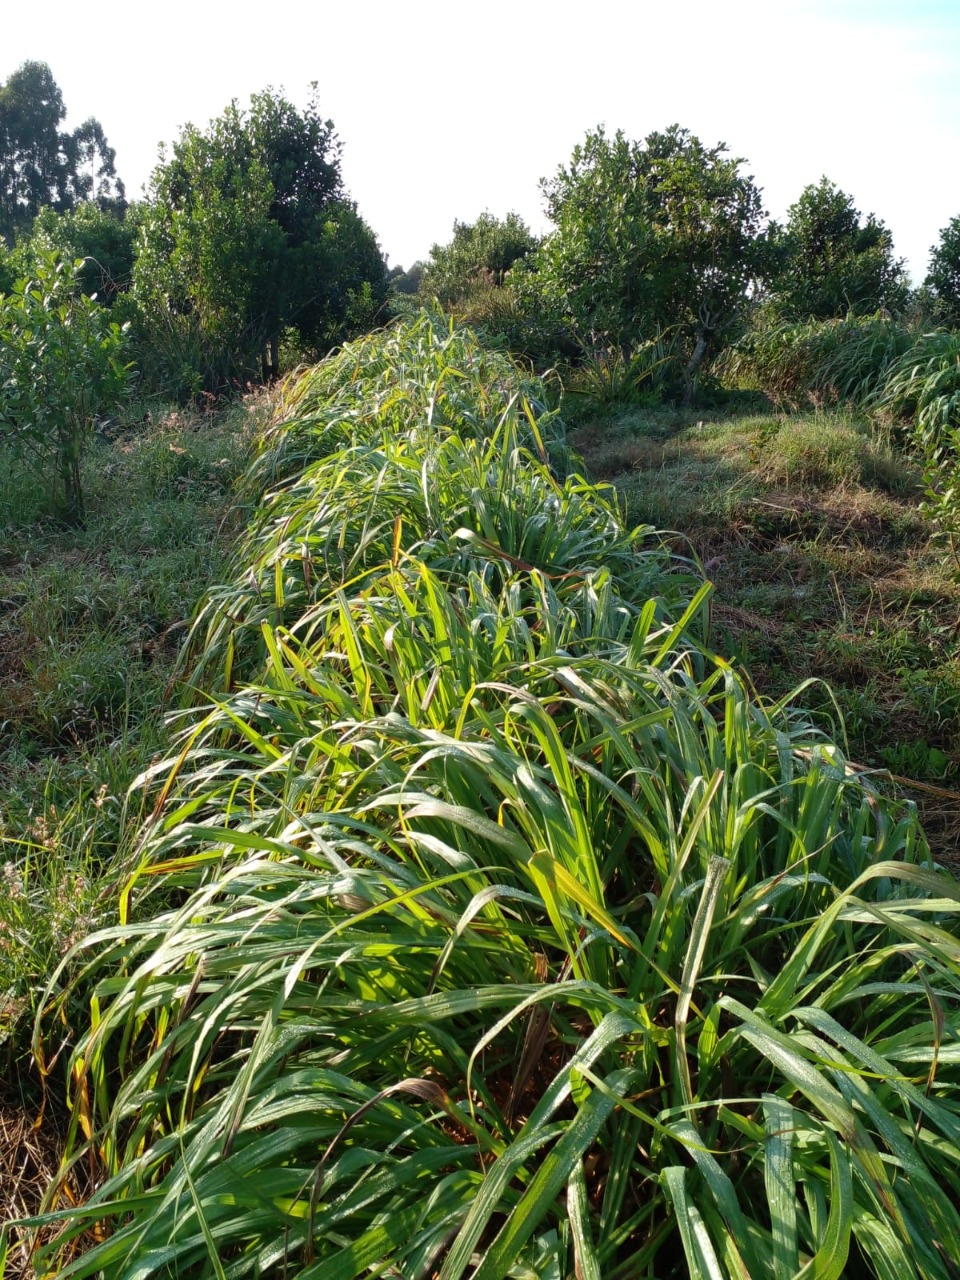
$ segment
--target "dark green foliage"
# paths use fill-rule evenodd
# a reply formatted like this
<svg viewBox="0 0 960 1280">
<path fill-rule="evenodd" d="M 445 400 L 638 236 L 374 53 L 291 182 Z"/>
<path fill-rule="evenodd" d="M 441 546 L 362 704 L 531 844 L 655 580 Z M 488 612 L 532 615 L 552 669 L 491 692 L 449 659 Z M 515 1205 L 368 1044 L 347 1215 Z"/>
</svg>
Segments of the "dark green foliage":
<svg viewBox="0 0 960 1280">
<path fill-rule="evenodd" d="M 71 133 L 59 128 L 66 114 L 62 94 L 45 62 L 24 62 L 0 88 L 0 235 L 11 245 L 17 233 L 27 230 L 42 208 L 50 206 L 59 211 L 70 210 L 83 201 L 92 201 L 102 208 L 123 208 L 124 186 L 116 176 L 114 150 L 108 146 L 101 124 L 91 117 Z"/>
<path fill-rule="evenodd" d="M 425 263 L 417 259 L 409 270 L 405 271 L 399 264 L 387 273 L 387 279 L 391 292 L 395 294 L 414 295 L 419 292 L 421 285 L 425 268 Z"/>
<path fill-rule="evenodd" d="M 87 201 L 70 212 L 59 214 L 49 206 L 41 210 L 36 219 L 29 239 L 18 252 L 24 259 L 51 249 L 68 261 L 84 260 L 77 279 L 82 292 L 109 306 L 119 294 L 129 290 L 132 280 L 139 220 L 142 215 L 142 206 L 128 206 L 124 212 L 105 210 Z"/>
<path fill-rule="evenodd" d="M 282 331 L 295 328 L 304 347 L 324 351 L 342 339 L 369 326 L 386 295 L 385 264 L 375 238 L 344 191 L 340 169 L 341 145 L 330 121 L 323 120 L 313 99 L 302 113 L 282 96 L 269 90 L 253 97 L 246 111 L 233 103 L 203 131 L 189 124 L 182 132 L 169 158 L 163 154 L 153 176 L 134 277 L 136 298 L 145 315 L 145 339 L 159 355 L 159 373 L 177 393 L 214 392 L 278 372 Z"/>
<path fill-rule="evenodd" d="M 81 473 L 82 458 L 99 415 L 113 413 L 130 389 L 130 368 L 125 362 L 126 336 L 105 310 L 77 289 L 76 274 L 80 264 L 62 262 L 52 253 L 42 258 L 33 277 L 19 280 L 10 294 L 0 297 L 0 384 L 4 388 L 0 408 L 0 445 L 32 461 L 39 469 L 52 472 L 54 499 L 65 522 L 82 524 L 84 513 Z"/>
<path fill-rule="evenodd" d="M 937 244 L 932 247 L 929 272 L 924 285 L 933 290 L 938 318 L 951 327 L 960 327 L 960 216 L 953 218 L 941 232 Z"/>
<path fill-rule="evenodd" d="M 872 213 L 863 221 L 851 198 L 825 177 L 816 185 L 809 185 L 789 210 L 786 227 L 776 229 L 773 239 L 777 256 L 770 279 L 777 305 L 786 317 L 798 320 L 839 317 L 850 311 L 863 315 L 881 310 L 900 311 L 910 296 L 903 260 L 894 258 L 891 233 Z"/>
<path fill-rule="evenodd" d="M 679 333 L 694 369 L 708 349 L 716 348 L 736 326 L 747 303 L 748 289 L 765 262 L 765 242 L 761 234 L 761 194 L 751 177 L 740 174 L 741 159 L 728 156 L 725 143 L 706 148 L 691 132 L 674 125 L 664 132 L 651 133 L 642 143 L 630 142 L 620 130 L 610 139 L 600 127 L 575 148 L 570 164 L 541 183 L 548 213 L 557 230 L 547 237 L 536 256 L 541 291 L 592 346 L 628 346 L 671 328 Z"/>
<path fill-rule="evenodd" d="M 510 211 L 502 221 L 485 211 L 472 223 L 455 221 L 452 240 L 446 245 L 433 244 L 429 261 L 424 266 L 421 289 L 424 294 L 446 304 L 462 300 L 478 287 L 502 287 L 510 269 L 537 249 L 538 240 L 518 215 Z"/>
</svg>

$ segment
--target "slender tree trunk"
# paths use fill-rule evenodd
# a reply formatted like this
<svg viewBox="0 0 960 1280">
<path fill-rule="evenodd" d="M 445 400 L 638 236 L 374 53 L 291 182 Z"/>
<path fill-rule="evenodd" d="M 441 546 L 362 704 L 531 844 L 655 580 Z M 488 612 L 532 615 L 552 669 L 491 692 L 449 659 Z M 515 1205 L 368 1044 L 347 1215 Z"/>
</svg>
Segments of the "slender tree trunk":
<svg viewBox="0 0 960 1280">
<path fill-rule="evenodd" d="M 83 499 L 79 452 L 73 442 L 65 442 L 59 451 L 58 462 L 63 499 L 62 516 L 65 524 L 72 528 L 82 528 L 85 522 L 85 508 Z"/>
<path fill-rule="evenodd" d="M 264 368 L 264 381 L 268 383 L 275 381 L 279 375 L 279 349 L 280 341 L 278 333 L 274 333 L 268 340 L 267 349 L 269 353 L 269 364 L 265 359 Z"/>
<path fill-rule="evenodd" d="M 694 351 L 684 373 L 684 387 L 683 400 L 684 406 L 689 407 L 693 399 L 696 374 L 705 354 L 707 346 L 707 339 L 701 334 L 698 338 Z"/>
<path fill-rule="evenodd" d="M 684 373 L 684 387 L 683 402 L 686 407 L 692 404 L 696 375 L 706 353 L 710 338 L 714 331 L 715 325 L 709 312 L 706 308 L 701 308 L 700 311 L 697 341 L 692 355 Z"/>
</svg>

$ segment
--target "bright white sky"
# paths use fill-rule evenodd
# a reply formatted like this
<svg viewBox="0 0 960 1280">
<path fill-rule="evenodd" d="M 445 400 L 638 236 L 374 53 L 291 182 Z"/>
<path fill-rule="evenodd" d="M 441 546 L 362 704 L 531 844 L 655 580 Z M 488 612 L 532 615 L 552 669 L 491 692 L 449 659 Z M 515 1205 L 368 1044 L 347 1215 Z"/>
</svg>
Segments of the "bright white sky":
<svg viewBox="0 0 960 1280">
<path fill-rule="evenodd" d="M 140 196 L 162 141 L 171 142 L 186 121 L 203 126 L 229 102 L 273 85 L 301 106 L 318 80 L 321 111 L 332 119 L 345 145 L 343 171 L 350 192 L 393 263 L 407 266 L 452 235 L 453 221 L 516 210 L 539 232 L 546 229 L 537 182 L 567 160 L 575 144 L 599 122 L 637 139 L 677 121 L 710 145 L 724 140 L 763 187 L 767 210 L 780 218 L 805 185 L 826 175 L 886 222 L 916 279 L 925 274 L 929 249 L 950 218 L 960 213 L 960 0 L 481 0 L 468 6 L 461 0 L 278 0 L 254 5 L 207 0 L 167 0 L 162 4 L 46 0 L 42 3 L 3 4 L 0 82 L 27 59 L 47 61 L 64 95 L 70 127 L 93 114 L 102 123 L 130 197 Z"/>
</svg>

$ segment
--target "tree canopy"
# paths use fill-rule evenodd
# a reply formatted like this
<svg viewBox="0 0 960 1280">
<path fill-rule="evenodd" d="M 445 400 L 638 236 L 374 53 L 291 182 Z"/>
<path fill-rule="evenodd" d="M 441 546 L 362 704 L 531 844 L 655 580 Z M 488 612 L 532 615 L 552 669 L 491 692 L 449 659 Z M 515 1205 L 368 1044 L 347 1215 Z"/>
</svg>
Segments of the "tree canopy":
<svg viewBox="0 0 960 1280">
<path fill-rule="evenodd" d="M 472 223 L 455 221 L 452 240 L 445 245 L 434 244 L 423 274 L 422 289 L 445 303 L 456 301 L 477 285 L 502 286 L 509 269 L 536 250 L 538 240 L 517 213 L 510 211 L 502 221 L 486 210 Z"/>
<path fill-rule="evenodd" d="M 205 349 L 203 379 L 210 391 L 237 379 L 276 372 L 280 337 L 285 328 L 294 327 L 304 342 L 323 350 L 369 321 L 386 292 L 386 267 L 375 238 L 344 191 L 340 167 L 341 145 L 331 122 L 320 117 L 315 96 L 302 112 L 281 95 L 269 90 L 254 96 L 245 111 L 234 102 L 203 131 L 188 124 L 168 156 L 163 152 L 152 177 L 134 277 L 139 302 L 177 324 L 186 318 Z"/>
<path fill-rule="evenodd" d="M 896 310 L 904 305 L 909 292 L 903 260 L 894 257 L 891 233 L 871 212 L 864 221 L 852 198 L 824 176 L 818 184 L 809 184 L 789 210 L 785 228 L 777 229 L 775 237 L 779 261 L 771 282 L 779 309 L 792 319 L 826 319 L 852 312 L 865 315 L 881 309 Z"/>
<path fill-rule="evenodd" d="M 29 229 L 40 210 L 49 206 L 60 212 L 71 209 L 84 201 L 92 201 L 102 208 L 123 206 L 124 188 L 115 171 L 115 153 L 107 143 L 102 126 L 92 116 L 71 132 L 60 128 L 66 114 L 62 93 L 46 63 L 30 61 L 23 63 L 0 88 L 0 235 L 11 245 L 19 232 Z"/>
<path fill-rule="evenodd" d="M 706 348 L 734 325 L 764 258 L 762 194 L 751 176 L 741 174 L 742 159 L 729 156 L 723 142 L 709 148 L 687 130 L 675 125 L 662 132 L 653 132 L 642 142 L 630 141 L 620 130 L 611 138 L 599 127 L 575 148 L 570 163 L 541 184 L 547 212 L 556 230 L 546 238 L 536 259 L 545 296 L 570 317 L 585 337 L 623 346 L 673 327 L 698 360 Z"/>
<path fill-rule="evenodd" d="M 937 244 L 932 247 L 928 274 L 924 283 L 934 292 L 938 319 L 952 327 L 960 327 L 960 215 L 951 219 L 947 226 L 941 230 Z"/>
<path fill-rule="evenodd" d="M 387 274 L 387 278 L 390 289 L 394 294 L 415 295 L 419 292 L 425 271 L 425 263 L 421 260 L 416 260 L 407 271 L 399 264 L 390 269 Z"/>
</svg>

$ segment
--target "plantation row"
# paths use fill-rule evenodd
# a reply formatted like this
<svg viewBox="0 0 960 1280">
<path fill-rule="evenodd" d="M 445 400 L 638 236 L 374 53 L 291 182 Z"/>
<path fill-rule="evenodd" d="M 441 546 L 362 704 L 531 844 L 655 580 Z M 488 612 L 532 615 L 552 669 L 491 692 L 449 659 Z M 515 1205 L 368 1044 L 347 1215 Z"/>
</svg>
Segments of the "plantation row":
<svg viewBox="0 0 960 1280">
<path fill-rule="evenodd" d="M 78 988 L 94 990 L 89 1027 L 73 1053 L 71 1147 L 50 1201 L 64 1232 L 39 1255 L 39 1270 L 67 1276 L 352 1276 L 535 1277 L 738 1276 L 950 1277 L 960 1250 L 960 977 L 956 882 L 933 868 L 914 815 L 889 807 L 797 713 L 759 704 L 739 675 L 707 649 L 707 588 L 647 530 L 627 531 L 606 493 L 580 479 L 540 388 L 470 336 L 426 316 L 348 347 L 292 385 L 246 481 L 261 500 L 230 577 L 199 613 L 184 657 L 195 694 L 176 757 L 148 771 L 156 802 L 118 891 L 122 923 L 85 940 Z M 94 1169 L 97 1191 L 75 1208 L 79 1172 Z"/>
</svg>

